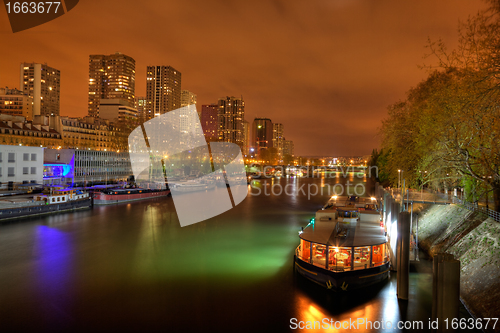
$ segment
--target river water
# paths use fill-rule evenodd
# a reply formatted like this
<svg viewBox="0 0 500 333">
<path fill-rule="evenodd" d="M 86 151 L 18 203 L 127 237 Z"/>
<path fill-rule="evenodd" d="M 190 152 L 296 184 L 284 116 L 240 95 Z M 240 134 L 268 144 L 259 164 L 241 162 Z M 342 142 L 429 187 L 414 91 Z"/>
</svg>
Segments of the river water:
<svg viewBox="0 0 500 333">
<path fill-rule="evenodd" d="M 333 185 L 358 194 L 365 188 L 368 196 L 374 186 L 369 181 L 351 174 L 347 177 L 265 179 L 252 182 L 251 192 L 244 201 L 233 209 L 209 220 L 180 228 L 172 198 L 98 207 L 89 210 L 22 220 L 0 226 L 0 331 L 80 331 L 91 332 L 114 331 L 217 332 L 289 332 L 294 323 L 329 319 L 344 321 L 366 318 L 373 321 L 422 320 L 427 325 L 430 307 L 431 278 L 426 264 L 410 275 L 410 302 L 398 302 L 395 293 L 395 273 L 384 284 L 356 292 L 335 294 L 295 274 L 293 270 L 293 255 L 299 239 L 298 232 L 331 195 L 328 191 Z M 363 327 L 358 330 L 351 327 L 350 331 L 370 331 Z"/>
</svg>

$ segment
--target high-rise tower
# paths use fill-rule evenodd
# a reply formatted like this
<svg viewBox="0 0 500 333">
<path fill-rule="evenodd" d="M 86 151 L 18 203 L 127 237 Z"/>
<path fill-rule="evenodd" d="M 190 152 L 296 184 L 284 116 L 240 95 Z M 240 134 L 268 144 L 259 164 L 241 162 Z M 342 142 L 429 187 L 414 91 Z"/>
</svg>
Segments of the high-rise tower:
<svg viewBox="0 0 500 333">
<path fill-rule="evenodd" d="M 45 64 L 33 63 L 22 63 L 20 69 L 20 86 L 23 93 L 33 99 L 33 115 L 56 116 L 60 115 L 60 71 Z"/>
<path fill-rule="evenodd" d="M 255 118 L 252 125 L 252 145 L 256 150 L 258 152 L 263 149 L 267 149 L 273 147 L 273 125 L 271 120 L 267 118 Z"/>
<path fill-rule="evenodd" d="M 177 109 L 181 107 L 181 73 L 172 67 L 170 66 L 147 66 L 146 99 L 147 99 L 146 112 L 149 115 L 158 116 L 167 112 Z"/>
<path fill-rule="evenodd" d="M 107 55 L 89 55 L 89 79 L 88 112 L 89 116 L 95 117 L 99 117 L 99 107 L 101 99 L 117 99 L 122 100 L 128 107 L 135 107 L 135 60 L 129 56 L 116 52 L 115 54 Z"/>
<path fill-rule="evenodd" d="M 231 142 L 237 144 L 243 148 L 244 140 L 243 123 L 245 106 L 242 98 L 230 97 L 229 96 L 224 98 L 220 98 L 218 102 L 218 109 L 219 139 L 220 141 Z"/>
</svg>

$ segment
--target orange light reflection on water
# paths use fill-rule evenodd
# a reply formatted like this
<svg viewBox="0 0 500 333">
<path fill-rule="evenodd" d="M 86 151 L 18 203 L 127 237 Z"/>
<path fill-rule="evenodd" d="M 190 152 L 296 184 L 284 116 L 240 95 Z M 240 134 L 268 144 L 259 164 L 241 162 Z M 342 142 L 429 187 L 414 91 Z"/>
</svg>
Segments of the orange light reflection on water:
<svg viewBox="0 0 500 333">
<path fill-rule="evenodd" d="M 372 304 L 361 305 L 358 309 L 346 309 L 346 313 L 334 314 L 328 313 L 328 310 L 324 309 L 318 305 L 308 297 L 304 295 L 297 295 L 297 319 L 296 324 L 300 326 L 304 331 L 311 332 L 373 332 L 380 331 L 366 326 L 366 321 L 374 321 L 378 319 L 373 317 L 377 315 L 377 311 Z"/>
</svg>

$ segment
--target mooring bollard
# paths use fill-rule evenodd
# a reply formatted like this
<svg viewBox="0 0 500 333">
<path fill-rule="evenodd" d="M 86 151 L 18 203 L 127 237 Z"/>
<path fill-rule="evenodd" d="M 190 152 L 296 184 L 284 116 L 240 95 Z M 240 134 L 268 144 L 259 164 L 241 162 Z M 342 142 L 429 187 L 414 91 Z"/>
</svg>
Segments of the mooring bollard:
<svg viewBox="0 0 500 333">
<path fill-rule="evenodd" d="M 410 230 L 410 219 L 411 217 L 409 212 L 400 212 L 398 220 L 398 240 L 397 261 L 398 265 L 397 270 L 397 295 L 399 299 L 408 300 L 409 296 L 409 268 Z"/>
<path fill-rule="evenodd" d="M 438 281 L 438 290 L 442 290 L 437 294 L 441 296 L 438 299 L 438 309 L 437 313 L 438 317 L 438 332 L 448 332 L 455 331 L 451 324 L 454 318 L 459 318 L 459 308 L 460 286 L 460 261 L 453 259 L 446 259 L 438 264 L 438 272 L 439 276 Z M 447 325 L 444 323 L 446 319 Z"/>
<path fill-rule="evenodd" d="M 433 261 L 433 273 L 432 294 L 432 318 L 434 321 L 437 317 L 437 308 L 438 300 L 437 302 L 438 294 L 438 263 L 441 262 L 447 257 L 450 259 L 453 259 L 453 256 L 451 254 L 443 253 L 439 253 L 434 256 Z"/>
<path fill-rule="evenodd" d="M 453 255 L 446 253 L 438 253 L 433 260 L 433 283 L 432 320 L 438 320 L 438 332 L 452 331 L 451 322 L 452 318 L 458 318 L 459 313 L 460 279 L 460 261 L 454 259 Z M 444 319 L 448 319 L 448 324 L 447 326 Z"/>
</svg>

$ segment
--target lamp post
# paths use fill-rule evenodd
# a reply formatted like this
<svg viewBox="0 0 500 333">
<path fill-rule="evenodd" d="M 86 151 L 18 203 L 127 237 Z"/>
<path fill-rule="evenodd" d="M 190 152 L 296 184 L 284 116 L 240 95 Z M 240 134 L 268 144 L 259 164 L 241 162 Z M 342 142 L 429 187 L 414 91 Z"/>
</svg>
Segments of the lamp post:
<svg viewBox="0 0 500 333">
<path fill-rule="evenodd" d="M 398 193 L 400 189 L 400 181 L 401 171 L 402 170 L 398 169 Z"/>
<path fill-rule="evenodd" d="M 405 198 L 404 189 L 405 191 L 404 187 L 406 187 L 406 184 L 405 179 L 403 174 L 404 170 L 401 170 L 401 193 L 400 191 L 402 198 L 401 196 L 401 200 L 403 203 Z"/>
</svg>

